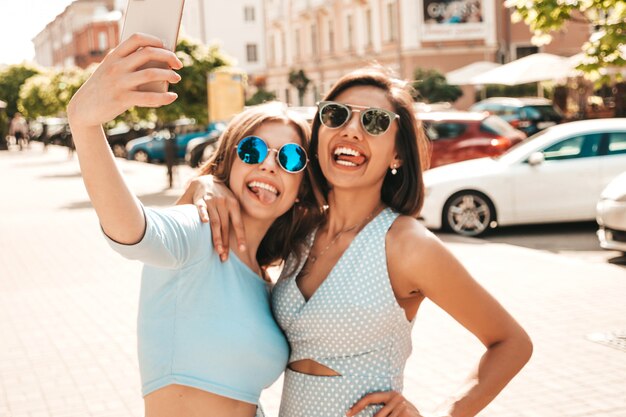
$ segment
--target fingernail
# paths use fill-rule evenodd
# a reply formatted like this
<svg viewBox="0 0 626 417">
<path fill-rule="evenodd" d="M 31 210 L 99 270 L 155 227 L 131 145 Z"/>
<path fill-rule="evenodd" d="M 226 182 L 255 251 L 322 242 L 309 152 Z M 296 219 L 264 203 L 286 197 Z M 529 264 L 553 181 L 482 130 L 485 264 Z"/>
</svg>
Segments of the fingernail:
<svg viewBox="0 0 626 417">
<path fill-rule="evenodd" d="M 246 249 L 246 248 L 245 244 L 240 244 L 239 246 L 239 250 L 241 251 L 245 251 Z"/>
<path fill-rule="evenodd" d="M 223 253 L 220 257 L 220 258 L 222 262 L 226 261 L 226 255 L 224 254 Z"/>
</svg>

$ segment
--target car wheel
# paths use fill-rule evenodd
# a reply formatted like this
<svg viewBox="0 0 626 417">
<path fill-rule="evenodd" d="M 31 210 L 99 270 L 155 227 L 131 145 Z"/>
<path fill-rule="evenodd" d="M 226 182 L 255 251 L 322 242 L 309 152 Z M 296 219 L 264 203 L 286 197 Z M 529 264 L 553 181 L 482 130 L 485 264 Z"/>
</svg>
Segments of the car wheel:
<svg viewBox="0 0 626 417">
<path fill-rule="evenodd" d="M 133 160 L 146 163 L 150 162 L 150 160 L 149 156 L 147 152 L 143 150 L 138 150 L 133 156 Z"/>
<path fill-rule="evenodd" d="M 115 157 L 122 158 L 126 158 L 127 154 L 126 149 L 124 145 L 119 143 L 116 143 L 112 145 L 112 150 Z"/>
<path fill-rule="evenodd" d="M 442 217 L 444 228 L 460 235 L 473 237 L 481 235 L 491 228 L 495 226 L 496 216 L 495 208 L 490 200 L 484 194 L 474 191 L 463 191 L 457 193 L 450 197 L 444 206 Z"/>
</svg>

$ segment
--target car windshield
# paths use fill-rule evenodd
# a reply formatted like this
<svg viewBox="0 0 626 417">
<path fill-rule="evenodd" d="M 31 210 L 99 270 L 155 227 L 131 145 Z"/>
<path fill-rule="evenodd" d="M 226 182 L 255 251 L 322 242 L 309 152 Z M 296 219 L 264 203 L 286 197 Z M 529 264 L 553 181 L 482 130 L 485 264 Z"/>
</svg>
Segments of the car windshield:
<svg viewBox="0 0 626 417">
<path fill-rule="evenodd" d="M 496 116 L 490 116 L 481 122 L 480 129 L 482 131 L 498 135 L 505 136 L 515 132 L 515 129 L 508 123 L 502 119 Z"/>
<path fill-rule="evenodd" d="M 524 110 L 528 119 L 533 119 L 537 120 L 542 119 L 546 119 L 551 120 L 560 118 L 561 116 L 553 106 L 549 105 L 537 105 L 535 106 L 525 106 Z"/>
<path fill-rule="evenodd" d="M 466 132 L 467 126 L 464 122 L 437 122 L 425 121 L 424 124 L 428 137 L 432 140 L 455 138 L 460 136 Z"/>
<path fill-rule="evenodd" d="M 545 129 L 533 135 L 511 147 L 507 151 L 500 155 L 492 158 L 493 159 L 498 160 L 505 163 L 513 162 L 524 156 L 528 152 L 528 148 L 533 146 L 531 142 L 539 138 L 551 130 L 549 129 Z"/>
</svg>

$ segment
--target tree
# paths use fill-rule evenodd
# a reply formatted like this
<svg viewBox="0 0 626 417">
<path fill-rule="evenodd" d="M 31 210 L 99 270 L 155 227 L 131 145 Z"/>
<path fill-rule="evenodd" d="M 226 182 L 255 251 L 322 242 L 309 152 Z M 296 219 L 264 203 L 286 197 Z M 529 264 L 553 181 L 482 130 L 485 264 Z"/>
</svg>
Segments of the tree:
<svg viewBox="0 0 626 417">
<path fill-rule="evenodd" d="M 626 65 L 626 2 L 622 0 L 507 0 L 505 4 L 514 10 L 512 17 L 513 22 L 524 20 L 534 34 L 533 43 L 540 46 L 548 43 L 552 40 L 551 33 L 557 31 L 562 30 L 567 22 L 579 22 L 588 23 L 593 29 L 588 41 L 581 47 L 586 56 L 584 60 L 577 68 L 585 73 L 587 78 L 600 84 L 605 83 L 610 78 L 606 71 L 607 67 L 622 67 Z M 623 78 L 618 74 L 617 79 Z"/>
<path fill-rule="evenodd" d="M 26 80 L 27 80 L 31 77 L 40 73 L 38 69 L 33 66 L 26 64 L 20 64 L 7 67 L 0 72 L 0 99 L 7 103 L 6 111 L 9 117 L 11 117 L 18 111 L 17 104 L 18 102 L 20 89 Z"/>
<path fill-rule="evenodd" d="M 267 82 L 267 78 L 264 76 L 256 76 L 251 80 L 253 85 L 256 87 L 256 91 L 250 98 L 246 100 L 246 106 L 252 106 L 261 104 L 270 101 L 276 100 L 276 96 L 275 93 L 271 92 L 266 89 Z"/>
<path fill-rule="evenodd" d="M 304 96 L 306 92 L 308 86 L 311 80 L 308 78 L 302 69 L 298 70 L 291 70 L 289 74 L 288 82 L 297 89 L 298 93 L 299 101 L 299 105 L 303 107 L 304 100 Z"/>
<path fill-rule="evenodd" d="M 72 97 L 75 93 L 89 77 L 91 71 L 78 68 L 66 68 L 58 70 L 51 69 L 29 78 L 21 87 L 18 102 L 18 109 L 28 118 L 33 118 L 51 116 L 59 116 L 63 114 Z"/>
<path fill-rule="evenodd" d="M 415 81 L 413 85 L 419 96 L 414 98 L 426 100 L 428 103 L 443 102 L 453 102 L 463 95 L 462 90 L 457 86 L 448 84 L 444 75 L 433 69 L 428 69 L 416 68 L 414 74 Z"/>
<path fill-rule="evenodd" d="M 218 68 L 231 65 L 229 59 L 220 51 L 218 46 L 213 45 L 208 47 L 188 39 L 179 40 L 176 50 L 177 57 L 183 62 L 184 66 L 178 73 L 183 77 L 179 83 L 171 86 L 169 90 L 178 94 L 178 99 L 170 105 L 157 109 L 156 114 L 158 121 L 164 123 L 171 122 L 184 116 L 195 119 L 200 124 L 208 124 L 208 108 L 207 81 L 208 73 Z"/>
</svg>

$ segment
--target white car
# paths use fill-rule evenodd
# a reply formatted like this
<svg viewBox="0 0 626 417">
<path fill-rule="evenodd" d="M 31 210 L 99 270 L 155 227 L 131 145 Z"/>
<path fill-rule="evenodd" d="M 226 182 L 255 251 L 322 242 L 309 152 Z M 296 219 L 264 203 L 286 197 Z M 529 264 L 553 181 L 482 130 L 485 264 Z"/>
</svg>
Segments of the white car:
<svg viewBox="0 0 626 417">
<path fill-rule="evenodd" d="M 426 196 L 421 215 L 426 226 L 433 229 L 445 228 L 466 236 L 477 236 L 498 225 L 504 225 L 594 220 L 596 213 L 596 204 L 602 191 L 612 179 L 626 169 L 626 118 L 578 121 L 554 126 L 540 132 L 495 158 L 484 158 L 451 164 L 435 168 L 424 173 Z"/>
<path fill-rule="evenodd" d="M 598 236 L 602 248 L 621 251 L 626 254 L 626 171 L 625 171 L 609 183 L 602 193 L 600 200 L 597 205 L 597 214 L 596 219 L 599 225 Z"/>
</svg>

